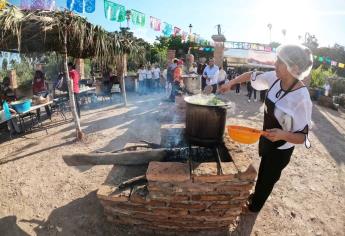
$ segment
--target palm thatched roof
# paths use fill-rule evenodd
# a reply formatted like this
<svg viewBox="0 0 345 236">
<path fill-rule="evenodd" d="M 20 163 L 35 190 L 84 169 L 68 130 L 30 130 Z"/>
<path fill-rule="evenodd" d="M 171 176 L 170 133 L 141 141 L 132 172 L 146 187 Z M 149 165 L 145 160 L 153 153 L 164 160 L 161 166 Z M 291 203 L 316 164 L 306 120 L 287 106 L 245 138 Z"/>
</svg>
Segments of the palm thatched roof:
<svg viewBox="0 0 345 236">
<path fill-rule="evenodd" d="M 99 26 L 94 26 L 84 18 L 74 14 L 69 11 L 45 11 L 39 10 L 35 11 L 21 10 L 16 7 L 11 5 L 7 5 L 6 9 L 0 10 L 0 51 L 5 51 L 25 53 L 41 52 L 41 53 L 54 51 L 60 53 L 64 53 L 64 35 L 67 34 L 67 55 L 77 58 L 94 58 L 99 59 L 103 62 L 108 62 L 112 61 L 114 57 L 127 53 L 128 54 L 132 53 L 140 55 L 144 49 L 143 44 L 143 40 L 135 38 L 131 33 L 125 32 L 108 32 Z"/>
</svg>

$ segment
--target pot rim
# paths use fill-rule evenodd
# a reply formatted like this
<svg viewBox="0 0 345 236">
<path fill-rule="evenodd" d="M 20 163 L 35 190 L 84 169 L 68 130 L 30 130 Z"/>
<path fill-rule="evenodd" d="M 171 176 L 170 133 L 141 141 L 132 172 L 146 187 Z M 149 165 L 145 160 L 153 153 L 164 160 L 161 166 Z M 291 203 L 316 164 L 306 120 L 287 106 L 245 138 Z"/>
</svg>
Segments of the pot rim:
<svg viewBox="0 0 345 236">
<path fill-rule="evenodd" d="M 224 100 L 220 99 L 221 100 L 226 103 L 223 105 L 207 105 L 197 104 L 190 101 L 189 100 L 190 97 L 193 97 L 191 96 L 186 96 L 188 97 L 184 97 L 184 101 L 189 104 L 197 106 L 206 107 L 214 107 L 229 108 L 231 103 L 232 102 L 225 102 Z"/>
</svg>

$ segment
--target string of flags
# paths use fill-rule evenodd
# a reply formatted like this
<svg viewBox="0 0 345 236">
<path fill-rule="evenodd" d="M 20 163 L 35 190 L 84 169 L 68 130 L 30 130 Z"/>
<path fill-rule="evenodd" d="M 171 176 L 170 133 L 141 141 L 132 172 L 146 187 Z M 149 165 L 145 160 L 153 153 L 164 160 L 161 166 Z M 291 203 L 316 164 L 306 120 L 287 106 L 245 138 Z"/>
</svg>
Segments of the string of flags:
<svg viewBox="0 0 345 236">
<path fill-rule="evenodd" d="M 214 50 L 214 47 L 194 47 L 190 48 L 192 49 L 200 51 L 209 52 L 214 52 L 215 48 Z"/>
<path fill-rule="evenodd" d="M 117 3 L 113 2 L 113 0 L 104 0 L 104 10 L 105 18 L 111 21 L 122 22 L 127 21 L 129 25 L 130 21 L 134 26 L 139 27 L 145 27 L 147 23 L 145 14 L 139 11 L 133 9 L 129 10 L 124 6 Z M 200 43 L 204 41 L 200 36 L 201 35 L 193 34 L 189 35 L 189 34 L 178 27 L 162 21 L 156 17 L 150 16 L 149 19 L 149 26 L 153 31 L 160 32 L 167 37 L 172 36 L 181 36 L 182 41 L 188 40 L 193 42 Z M 72 11 L 75 11 L 79 13 L 91 13 L 95 11 L 95 4 L 96 0 L 67 0 L 67 8 Z M 56 2 L 53 0 L 22 0 L 22 6 L 28 6 L 24 2 L 37 1 L 36 5 L 42 7 L 40 2 L 52 1 Z"/>
<path fill-rule="evenodd" d="M 320 56 L 314 55 L 314 60 L 324 64 L 327 64 L 335 67 L 342 68 L 342 69 L 345 68 L 345 64 L 343 63 L 338 62 L 333 60 L 329 57 Z"/>
</svg>

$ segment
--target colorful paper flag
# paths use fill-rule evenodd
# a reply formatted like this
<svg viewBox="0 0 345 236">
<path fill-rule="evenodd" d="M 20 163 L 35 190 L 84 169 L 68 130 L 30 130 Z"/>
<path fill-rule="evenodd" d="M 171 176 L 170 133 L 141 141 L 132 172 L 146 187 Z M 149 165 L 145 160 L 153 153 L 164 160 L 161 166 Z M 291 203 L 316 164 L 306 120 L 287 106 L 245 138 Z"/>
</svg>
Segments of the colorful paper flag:
<svg viewBox="0 0 345 236">
<path fill-rule="evenodd" d="M 186 41 L 188 34 L 187 32 L 183 31 L 182 32 L 182 40 L 185 41 Z"/>
<path fill-rule="evenodd" d="M 0 10 L 4 9 L 6 6 L 6 0 L 0 0 Z"/>
<path fill-rule="evenodd" d="M 164 36 L 168 36 L 172 35 L 173 31 L 173 27 L 172 25 L 165 22 L 164 21 L 164 26 L 162 32 L 164 35 Z"/>
<path fill-rule="evenodd" d="M 335 61 L 331 61 L 331 65 L 333 66 L 337 66 L 337 62 Z"/>
<path fill-rule="evenodd" d="M 155 31 L 161 31 L 161 20 L 158 19 L 154 17 L 150 16 L 150 27 Z"/>
<path fill-rule="evenodd" d="M 124 6 L 123 6 L 107 0 L 104 0 L 104 6 L 105 16 L 108 20 L 113 21 L 122 22 L 126 20 L 126 10 Z"/>
<path fill-rule="evenodd" d="M 323 62 L 324 61 L 322 56 L 321 55 L 318 59 L 319 62 Z"/>
<path fill-rule="evenodd" d="M 345 66 L 345 64 L 341 63 L 339 63 L 338 66 L 340 68 L 344 68 Z"/>
<path fill-rule="evenodd" d="M 174 27 L 174 36 L 181 34 L 180 33 L 181 29 L 177 27 Z"/>
<path fill-rule="evenodd" d="M 96 3 L 95 5 L 95 0 L 86 0 L 85 3 L 85 12 L 88 13 L 93 13 L 95 11 Z"/>
<path fill-rule="evenodd" d="M 137 26 L 143 27 L 145 26 L 146 18 L 144 14 L 138 11 L 132 9 L 131 11 L 131 15 L 132 23 Z"/>
<path fill-rule="evenodd" d="M 21 0 L 20 3 L 20 7 L 21 9 L 30 10 L 53 10 L 55 7 L 55 0 Z"/>
<path fill-rule="evenodd" d="M 67 0 L 67 8 L 72 11 L 75 11 L 79 13 L 91 13 L 95 11 L 95 0 Z"/>
</svg>

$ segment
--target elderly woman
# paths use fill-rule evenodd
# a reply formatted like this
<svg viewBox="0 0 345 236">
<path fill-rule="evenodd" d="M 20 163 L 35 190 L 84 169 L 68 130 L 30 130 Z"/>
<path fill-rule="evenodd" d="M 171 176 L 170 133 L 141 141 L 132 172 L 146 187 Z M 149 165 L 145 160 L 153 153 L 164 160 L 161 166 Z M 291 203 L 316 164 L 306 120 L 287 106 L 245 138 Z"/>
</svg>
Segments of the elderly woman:
<svg viewBox="0 0 345 236">
<path fill-rule="evenodd" d="M 275 184 L 279 179 L 282 171 L 288 164 L 294 149 L 295 144 L 305 144 L 308 149 L 310 145 L 308 138 L 308 133 L 311 123 L 312 104 L 308 90 L 305 86 L 302 81 L 310 72 L 313 64 L 311 51 L 305 47 L 297 45 L 284 45 L 277 48 L 277 59 L 275 65 L 275 71 L 263 73 L 255 72 L 248 72 L 241 75 L 221 87 L 219 92 L 225 92 L 238 83 L 250 81 L 253 87 L 258 90 L 268 90 L 265 102 L 263 129 L 267 133 L 261 137 L 259 144 L 259 155 L 262 157 L 254 194 L 249 198 L 248 205 L 248 210 L 252 212 L 259 212 L 270 194 Z"/>
<path fill-rule="evenodd" d="M 32 85 L 33 95 L 42 97 L 46 98 L 49 94 L 48 86 L 43 72 L 39 70 L 37 70 L 36 72 L 35 70 L 34 80 L 33 78 Z M 46 113 L 49 119 L 50 118 L 51 120 L 51 111 L 49 106 L 45 106 Z M 37 114 L 37 118 L 40 119 L 40 109 L 38 109 L 36 110 Z"/>
</svg>

